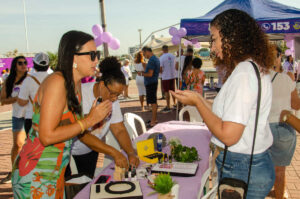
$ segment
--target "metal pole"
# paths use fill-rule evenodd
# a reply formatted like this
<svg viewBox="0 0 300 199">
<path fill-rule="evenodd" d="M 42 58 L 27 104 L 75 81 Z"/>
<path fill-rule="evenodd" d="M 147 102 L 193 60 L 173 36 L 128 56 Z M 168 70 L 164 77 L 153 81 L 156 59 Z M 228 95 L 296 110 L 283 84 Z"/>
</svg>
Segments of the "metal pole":
<svg viewBox="0 0 300 199">
<path fill-rule="evenodd" d="M 26 43 L 27 55 L 29 52 L 29 48 L 28 39 L 27 26 L 26 13 L 25 0 L 22 0 L 23 4 L 23 8 L 24 12 L 23 11 L 24 15 L 24 21 L 25 31 Z"/>
<path fill-rule="evenodd" d="M 179 61 L 178 66 L 179 64 L 178 73 L 178 78 L 177 76 L 178 80 L 177 85 L 177 89 L 180 90 L 179 85 L 180 87 L 180 78 L 179 78 L 181 74 L 180 75 L 181 69 L 181 57 L 182 59 L 181 54 L 181 46 L 182 48 L 181 43 L 181 37 L 180 39 L 179 50 L 178 55 L 179 53 Z M 179 120 L 179 103 L 177 99 L 176 115 L 176 120 Z"/>
<path fill-rule="evenodd" d="M 141 33 L 142 29 L 138 29 L 139 33 L 140 46 L 140 50 L 142 48 L 141 35 Z"/>
<path fill-rule="evenodd" d="M 100 9 L 101 15 L 101 20 L 102 26 L 104 33 L 106 30 L 106 24 L 105 11 L 104 0 L 99 0 Z M 109 56 L 108 45 L 105 43 L 103 43 L 104 53 L 104 57 L 108 57 Z"/>
</svg>

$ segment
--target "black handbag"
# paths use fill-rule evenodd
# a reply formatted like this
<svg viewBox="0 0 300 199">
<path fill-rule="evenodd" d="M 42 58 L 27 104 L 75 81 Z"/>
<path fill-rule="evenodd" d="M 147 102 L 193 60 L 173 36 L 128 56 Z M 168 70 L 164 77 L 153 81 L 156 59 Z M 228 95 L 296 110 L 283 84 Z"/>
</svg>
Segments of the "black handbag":
<svg viewBox="0 0 300 199">
<path fill-rule="evenodd" d="M 250 182 L 251 169 L 253 157 L 254 148 L 256 135 L 257 126 L 259 113 L 261 97 L 261 81 L 260 74 L 256 65 L 254 62 L 250 61 L 250 62 L 253 66 L 254 70 L 255 70 L 258 81 L 258 91 L 257 104 L 256 115 L 254 132 L 252 148 L 249 167 L 247 183 L 242 180 L 233 178 L 222 178 L 223 170 L 224 165 L 228 148 L 229 147 L 225 146 L 223 159 L 221 169 L 219 186 L 218 187 L 218 198 L 221 199 L 245 199 L 247 194 L 249 182 Z"/>
</svg>

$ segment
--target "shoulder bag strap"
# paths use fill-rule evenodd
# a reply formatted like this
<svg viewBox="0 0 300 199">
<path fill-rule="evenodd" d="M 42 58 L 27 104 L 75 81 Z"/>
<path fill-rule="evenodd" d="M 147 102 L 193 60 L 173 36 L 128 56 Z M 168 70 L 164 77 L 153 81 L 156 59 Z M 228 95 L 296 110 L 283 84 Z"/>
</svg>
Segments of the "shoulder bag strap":
<svg viewBox="0 0 300 199">
<path fill-rule="evenodd" d="M 255 143 L 257 127 L 259 115 L 260 104 L 261 100 L 261 80 L 259 71 L 255 63 L 251 61 L 250 62 L 253 66 L 254 70 L 255 70 L 258 81 L 258 91 L 257 104 L 256 115 L 255 124 L 253 140 L 252 150 L 251 152 L 250 163 L 248 175 L 248 179 L 247 183 L 249 186 L 251 171 L 252 163 L 253 159 L 253 155 Z M 247 188 L 248 190 L 248 185 Z"/>
<path fill-rule="evenodd" d="M 255 124 L 253 140 L 252 148 L 251 153 L 249 168 L 247 184 L 249 185 L 251 172 L 251 168 L 253 159 L 253 155 L 255 143 L 256 135 L 258 120 L 260 106 L 261 96 L 261 80 L 259 71 L 255 63 L 251 61 L 250 61 L 255 71 L 258 81 L 258 91 L 257 104 L 256 115 Z M 222 179 L 223 169 L 225 163 L 226 155 L 228 150 L 228 146 L 225 145 L 224 154 L 221 169 L 220 180 Z M 248 186 L 247 187 L 248 189 Z"/>
<path fill-rule="evenodd" d="M 37 78 L 33 76 L 28 74 L 27 76 L 31 78 L 39 85 L 40 85 L 40 83 Z M 33 101 L 30 95 L 29 97 L 29 101 L 30 99 L 31 104 L 33 104 Z"/>
<path fill-rule="evenodd" d="M 271 81 L 272 83 L 278 74 L 278 72 L 276 72 L 276 73 L 273 77 Z"/>
</svg>

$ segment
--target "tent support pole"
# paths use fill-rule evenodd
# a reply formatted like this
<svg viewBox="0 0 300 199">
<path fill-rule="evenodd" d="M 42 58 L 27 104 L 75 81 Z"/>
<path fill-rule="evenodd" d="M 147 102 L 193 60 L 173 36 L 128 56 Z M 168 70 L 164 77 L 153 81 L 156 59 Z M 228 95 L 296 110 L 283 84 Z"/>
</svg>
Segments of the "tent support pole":
<svg viewBox="0 0 300 199">
<path fill-rule="evenodd" d="M 179 56 L 179 64 L 178 62 L 179 67 L 177 73 L 178 71 L 177 80 L 178 78 L 177 85 L 177 89 L 180 90 L 179 85 L 180 87 L 180 78 L 179 78 L 180 76 L 181 66 L 182 68 L 181 63 L 181 57 L 182 59 L 181 52 L 181 39 L 180 37 L 179 50 L 178 54 Z M 176 120 L 179 120 L 179 103 L 177 99 L 176 114 Z"/>
</svg>

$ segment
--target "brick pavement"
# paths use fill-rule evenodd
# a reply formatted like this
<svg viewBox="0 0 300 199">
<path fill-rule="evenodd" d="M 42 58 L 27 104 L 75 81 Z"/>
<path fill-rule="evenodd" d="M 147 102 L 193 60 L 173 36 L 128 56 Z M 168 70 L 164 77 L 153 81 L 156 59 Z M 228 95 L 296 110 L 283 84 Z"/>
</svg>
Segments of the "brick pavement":
<svg viewBox="0 0 300 199">
<path fill-rule="evenodd" d="M 286 176 L 287 174 L 287 188 L 290 198 L 296 199 L 300 199 L 300 144 L 297 145 L 296 150 L 293 158 L 292 163 L 287 169 Z M 10 151 L 12 143 L 12 135 L 10 130 L 0 130 L 0 180 L 6 176 L 11 169 L 10 158 Z M 140 105 L 137 99 L 137 90 L 134 81 L 130 81 L 129 96 L 134 98 L 128 101 L 124 101 L 120 103 L 123 114 L 127 112 L 131 112 L 135 113 L 139 115 L 146 121 L 151 118 L 151 112 L 147 111 L 143 112 L 140 111 Z M 166 105 L 165 100 L 158 100 L 159 107 L 158 116 L 158 121 L 162 122 L 176 119 L 176 112 L 174 111 L 167 113 L 160 113 L 159 111 Z M 11 184 L 0 184 L 0 199 L 5 198 L 12 198 L 12 193 Z M 0 106 L 0 113 L 11 110 L 10 106 Z M 297 134 L 297 140 L 299 144 L 300 142 L 300 134 Z M 0 121 L 4 120 L 0 116 Z M 160 89 L 159 91 L 159 98 L 160 96 Z M 101 161 L 101 155 L 100 158 Z"/>
</svg>

